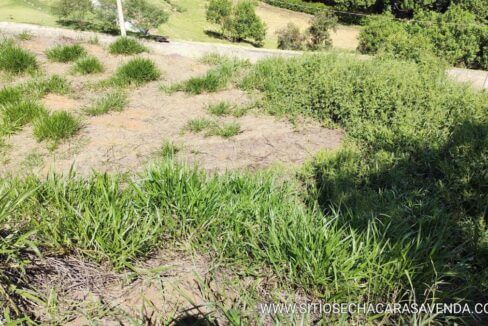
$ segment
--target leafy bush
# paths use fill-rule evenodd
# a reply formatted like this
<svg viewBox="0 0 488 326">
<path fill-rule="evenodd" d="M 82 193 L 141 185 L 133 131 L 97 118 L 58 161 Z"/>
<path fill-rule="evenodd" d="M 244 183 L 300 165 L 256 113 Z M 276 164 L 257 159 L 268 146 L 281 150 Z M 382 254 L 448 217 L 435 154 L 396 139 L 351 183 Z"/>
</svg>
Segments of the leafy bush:
<svg viewBox="0 0 488 326">
<path fill-rule="evenodd" d="M 326 11 L 318 14 L 313 17 L 311 21 L 310 27 L 308 28 L 308 32 L 310 36 L 309 48 L 313 50 L 324 49 L 329 49 L 332 45 L 332 41 L 330 37 L 330 29 L 335 30 L 337 23 L 337 18 L 332 12 Z"/>
<path fill-rule="evenodd" d="M 58 111 L 51 114 L 46 114 L 48 113 L 42 115 L 34 121 L 34 135 L 38 141 L 49 140 L 53 141 L 55 143 L 72 136 L 81 128 L 81 123 L 79 120 L 69 113 L 64 111 Z"/>
<path fill-rule="evenodd" d="M 2 70 L 10 73 L 17 74 L 36 70 L 38 66 L 36 58 L 33 54 L 14 44 L 14 42 L 10 40 L 4 40 L 0 42 L 0 70 Z"/>
<path fill-rule="evenodd" d="M 124 2 L 124 9 L 126 13 L 126 17 L 130 20 L 133 21 L 135 25 L 147 31 L 151 28 L 155 28 L 164 23 L 168 20 L 169 16 L 160 6 L 157 6 L 145 0 L 128 0 Z"/>
<path fill-rule="evenodd" d="M 74 61 L 77 59 L 86 55 L 86 50 L 82 46 L 78 44 L 72 45 L 58 45 L 46 51 L 46 57 L 52 61 L 60 62 L 64 63 Z"/>
<path fill-rule="evenodd" d="M 110 44 L 109 49 L 110 54 L 116 54 L 131 55 L 141 53 L 147 51 L 147 48 L 135 39 L 127 37 L 118 37 L 117 40 Z"/>
<path fill-rule="evenodd" d="M 94 105 L 85 109 L 85 112 L 89 115 L 95 116 L 104 114 L 113 111 L 122 111 L 127 102 L 127 98 L 125 94 L 119 91 L 115 91 L 117 92 L 110 93 L 103 97 L 97 100 Z"/>
<path fill-rule="evenodd" d="M 140 85 L 152 81 L 157 80 L 161 74 L 154 62 L 149 59 L 141 58 L 135 58 L 118 68 L 116 72 L 114 77 L 114 81 L 116 84 L 124 86 L 129 85 Z"/>
<path fill-rule="evenodd" d="M 75 62 L 74 69 L 75 72 L 82 74 L 89 74 L 102 72 L 104 69 L 102 64 L 98 59 L 98 58 L 91 56 L 86 56 L 88 57 L 83 57 L 79 59 Z"/>
<path fill-rule="evenodd" d="M 257 15 L 255 11 L 255 4 L 248 0 L 243 0 L 237 3 L 237 4 L 234 8 L 229 0 L 211 0 L 207 8 L 206 17 L 208 21 L 219 25 L 223 35 L 230 38 L 234 41 L 253 40 L 256 46 L 262 46 L 266 33 L 266 26 Z"/>
<path fill-rule="evenodd" d="M 404 29 L 401 24 L 394 20 L 394 17 L 390 15 L 382 15 L 368 18 L 365 22 L 364 26 L 361 30 L 359 37 L 359 44 L 358 49 L 361 53 L 370 54 L 375 54 L 384 43 L 394 34 L 401 33 Z"/>
<path fill-rule="evenodd" d="M 278 43 L 278 48 L 285 50 L 303 50 L 304 48 L 305 37 L 304 36 L 296 25 L 292 23 L 288 23 L 286 27 L 282 29 L 277 31 Z"/>
</svg>

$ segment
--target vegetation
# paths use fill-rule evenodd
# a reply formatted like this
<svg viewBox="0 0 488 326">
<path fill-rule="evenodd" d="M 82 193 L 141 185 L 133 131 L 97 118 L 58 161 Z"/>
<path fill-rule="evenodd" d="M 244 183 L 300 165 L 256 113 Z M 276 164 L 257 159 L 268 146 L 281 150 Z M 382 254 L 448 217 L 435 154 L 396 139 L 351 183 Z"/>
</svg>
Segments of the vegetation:
<svg viewBox="0 0 488 326">
<path fill-rule="evenodd" d="M 286 27 L 282 29 L 277 32 L 278 38 L 278 48 L 284 50 L 303 50 L 305 42 L 305 36 L 301 33 L 299 29 L 296 25 L 292 23 L 288 23 Z"/>
<path fill-rule="evenodd" d="M 42 115 L 34 121 L 34 135 L 38 141 L 49 140 L 56 144 L 60 141 L 74 135 L 81 127 L 80 121 L 71 114 L 64 111 L 57 111 L 50 114 L 44 114 Z"/>
<path fill-rule="evenodd" d="M 72 45 L 58 45 L 46 51 L 46 54 L 49 60 L 63 63 L 70 62 L 74 61 L 86 55 L 86 50 L 82 46 L 78 44 Z"/>
<path fill-rule="evenodd" d="M 32 72 L 37 69 L 38 65 L 37 61 L 34 55 L 18 46 L 14 42 L 10 40 L 2 40 L 0 43 L 0 71 L 4 71 L 9 73 L 18 74 L 26 72 Z"/>
<path fill-rule="evenodd" d="M 208 21 L 219 25 L 222 35 L 235 41 L 252 40 L 256 46 L 263 46 L 263 42 L 266 34 L 266 26 L 256 14 L 255 9 L 255 5 L 253 2 L 246 0 L 239 1 L 234 8 L 230 0 L 210 0 L 209 4 L 207 8 L 206 17 Z"/>
<path fill-rule="evenodd" d="M 360 43 L 359 50 L 363 53 L 392 52 L 394 57 L 404 57 L 419 62 L 420 51 L 425 52 L 425 56 L 430 57 L 434 54 L 441 59 L 452 65 L 459 65 L 474 68 L 488 69 L 488 50 L 486 46 L 488 38 L 488 25 L 479 24 L 475 15 L 463 9 L 459 6 L 452 5 L 448 11 L 442 14 L 433 12 L 422 12 L 415 16 L 415 20 L 410 24 L 406 24 L 393 20 L 391 16 L 382 16 L 368 19 L 366 24 L 360 35 Z M 411 50 L 415 50 L 413 54 L 409 54 Z"/>
<path fill-rule="evenodd" d="M 239 124 L 235 122 L 230 122 L 232 123 L 227 123 L 220 126 L 218 126 L 209 130 L 206 134 L 208 136 L 219 136 L 225 138 L 229 138 L 237 135 L 241 133 L 242 132 L 241 128 Z"/>
<path fill-rule="evenodd" d="M 102 64 L 99 60 L 99 59 L 93 56 L 87 56 L 79 59 L 75 62 L 74 69 L 75 72 L 85 75 L 86 74 L 98 73 L 103 71 L 104 69 Z"/>
<path fill-rule="evenodd" d="M 156 80 L 160 77 L 161 73 L 156 66 L 153 61 L 149 59 L 141 58 L 135 58 L 118 68 L 112 80 L 118 85 L 124 86 L 131 85 L 141 85 L 148 82 Z"/>
<path fill-rule="evenodd" d="M 11 133 L 16 131 L 27 123 L 31 122 L 42 114 L 47 111 L 40 105 L 33 101 L 13 101 L 0 107 L 2 122 L 1 126 L 3 130 L 2 131 L 3 134 Z"/>
<path fill-rule="evenodd" d="M 231 115 L 235 117 L 239 117 L 244 115 L 249 108 L 244 106 L 237 106 L 225 101 L 222 101 L 215 104 L 212 104 L 208 106 L 208 112 L 213 115 L 218 116 L 226 116 Z"/>
<path fill-rule="evenodd" d="M 89 115 L 95 116 L 105 114 L 112 111 L 122 111 L 127 102 L 127 98 L 125 94 L 119 91 L 115 91 L 104 96 L 96 101 L 93 106 L 86 108 L 85 112 Z"/>
<path fill-rule="evenodd" d="M 207 119 L 201 118 L 203 119 L 193 119 L 187 122 L 187 123 L 183 129 L 183 131 L 193 132 L 194 133 L 198 133 L 203 131 L 209 128 L 213 128 L 215 126 L 215 122 Z"/>
<path fill-rule="evenodd" d="M 114 54 L 131 55 L 141 53 L 147 51 L 147 48 L 145 47 L 139 42 L 136 39 L 127 37 L 118 37 L 117 40 L 110 44 L 109 49 L 109 53 Z"/>
</svg>

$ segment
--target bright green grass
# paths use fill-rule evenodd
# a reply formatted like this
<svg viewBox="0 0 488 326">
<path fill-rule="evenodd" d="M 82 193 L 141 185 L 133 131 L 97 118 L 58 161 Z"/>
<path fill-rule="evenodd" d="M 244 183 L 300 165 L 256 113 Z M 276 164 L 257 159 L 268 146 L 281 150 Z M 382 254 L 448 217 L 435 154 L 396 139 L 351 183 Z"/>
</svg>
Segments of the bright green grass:
<svg viewBox="0 0 488 326">
<path fill-rule="evenodd" d="M 44 114 L 42 115 L 34 121 L 34 135 L 38 141 L 49 140 L 55 143 L 72 136 L 81 128 L 81 123 L 78 118 L 67 112 L 63 111 L 59 111 L 49 114 Z"/>
<path fill-rule="evenodd" d="M 102 72 L 104 69 L 103 65 L 98 58 L 91 56 L 86 56 L 88 57 L 83 57 L 77 60 L 74 65 L 73 70 L 77 73 L 84 74 L 82 75 L 97 73 Z"/>
<path fill-rule="evenodd" d="M 2 40 L 0 43 L 0 70 L 10 73 L 15 74 L 20 74 L 26 72 L 33 72 L 38 69 L 38 64 L 35 55 L 28 51 L 17 45 L 11 40 Z"/>
</svg>

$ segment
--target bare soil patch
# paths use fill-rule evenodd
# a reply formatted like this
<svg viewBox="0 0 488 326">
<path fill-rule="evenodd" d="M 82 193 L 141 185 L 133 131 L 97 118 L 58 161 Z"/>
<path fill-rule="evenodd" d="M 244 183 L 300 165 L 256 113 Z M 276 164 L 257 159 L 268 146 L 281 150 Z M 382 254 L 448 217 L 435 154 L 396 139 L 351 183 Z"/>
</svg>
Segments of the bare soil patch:
<svg viewBox="0 0 488 326">
<path fill-rule="evenodd" d="M 167 95 L 160 89 L 161 85 L 179 82 L 206 72 L 210 67 L 196 60 L 177 55 L 161 55 L 146 53 L 140 55 L 154 61 L 163 74 L 161 79 L 138 88 L 134 87 L 127 89 L 128 103 L 123 111 L 93 117 L 84 114 L 83 109 L 108 92 L 96 84 L 100 81 L 109 78 L 121 64 L 128 61 L 132 57 L 110 55 L 101 45 L 83 44 L 89 53 L 102 61 L 105 68 L 104 73 L 82 76 L 72 74 L 72 64 L 51 63 L 47 59 L 43 51 L 56 44 L 77 42 L 73 39 L 63 38 L 36 37 L 32 40 L 23 42 L 23 46 L 36 54 L 46 75 L 58 74 L 68 78 L 74 91 L 66 95 L 49 94 L 41 100 L 50 111 L 65 110 L 80 116 L 84 126 L 76 136 L 60 144 L 54 151 L 50 151 L 46 143 L 39 143 L 33 138 L 31 126 L 6 139 L 8 148 L 0 174 L 19 174 L 30 172 L 44 174 L 51 170 L 61 173 L 66 172 L 73 166 L 82 174 L 89 174 L 94 170 L 102 172 L 138 172 L 149 162 L 158 159 L 158 152 L 164 142 L 172 142 L 180 148 L 177 158 L 183 162 L 196 163 L 208 170 L 221 170 L 241 168 L 262 168 L 274 163 L 295 164 L 301 163 L 321 149 L 336 148 L 341 144 L 342 131 L 323 128 L 314 122 L 301 123 L 299 128 L 286 121 L 262 114 L 257 110 L 239 118 L 229 117 L 219 118 L 220 123 L 235 121 L 240 124 L 242 132 L 237 136 L 227 139 L 217 136 L 207 137 L 202 134 L 182 133 L 182 129 L 189 120 L 197 118 L 216 119 L 206 111 L 209 104 L 225 101 L 238 105 L 246 105 L 252 101 L 246 93 L 234 88 L 219 92 L 194 96 L 179 92 Z M 40 158 L 31 164 L 33 153 Z"/>
</svg>

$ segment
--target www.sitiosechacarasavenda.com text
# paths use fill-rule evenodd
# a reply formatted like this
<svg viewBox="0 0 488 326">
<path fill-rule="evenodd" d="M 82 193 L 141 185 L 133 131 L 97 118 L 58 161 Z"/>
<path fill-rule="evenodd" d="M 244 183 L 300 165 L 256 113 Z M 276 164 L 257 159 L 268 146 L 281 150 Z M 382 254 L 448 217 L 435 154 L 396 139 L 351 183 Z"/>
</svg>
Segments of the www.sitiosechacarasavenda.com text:
<svg viewBox="0 0 488 326">
<path fill-rule="evenodd" d="M 488 303 L 473 303 L 469 304 L 465 303 L 426 303 L 422 304 L 412 303 L 331 303 L 316 302 L 318 303 L 261 303 L 257 305 L 258 312 L 263 315 L 290 314 L 318 314 L 322 315 L 333 314 L 434 314 L 463 315 L 465 314 L 488 315 Z"/>
</svg>

